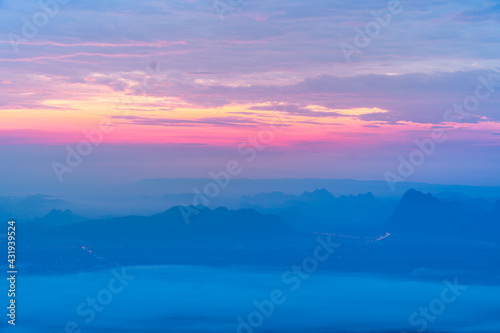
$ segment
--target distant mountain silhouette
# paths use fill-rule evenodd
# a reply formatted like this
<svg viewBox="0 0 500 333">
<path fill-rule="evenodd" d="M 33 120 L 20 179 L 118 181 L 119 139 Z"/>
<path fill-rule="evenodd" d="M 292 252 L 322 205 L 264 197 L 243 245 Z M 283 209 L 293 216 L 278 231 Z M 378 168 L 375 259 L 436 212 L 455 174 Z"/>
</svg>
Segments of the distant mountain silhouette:
<svg viewBox="0 0 500 333">
<path fill-rule="evenodd" d="M 261 212 L 276 214 L 294 228 L 299 230 L 332 232 L 341 230 L 346 231 L 356 231 L 384 223 L 393 211 L 397 202 L 376 199 L 371 192 L 364 194 L 335 197 L 332 193 L 323 188 L 311 192 L 307 191 L 298 196 L 287 195 L 277 192 L 262 194 L 252 197 L 247 197 L 247 201 L 252 203 L 251 207 Z M 270 200 L 264 202 L 265 198 Z"/>
<path fill-rule="evenodd" d="M 49 213 L 53 208 L 60 209 L 68 206 L 65 201 L 45 195 L 38 194 L 24 197 L 0 197 L 0 217 L 2 220 L 13 219 L 20 221 L 24 221 L 43 216 Z"/>
<path fill-rule="evenodd" d="M 430 236 L 453 237 L 458 237 L 465 238 L 469 237 L 480 238 L 487 238 L 498 232 L 497 228 L 486 212 L 478 212 L 458 201 L 440 201 L 431 194 L 427 194 L 414 190 L 409 190 L 405 194 L 394 212 L 388 220 L 386 226 L 389 232 L 393 232 L 401 234 L 417 234 Z"/>
<path fill-rule="evenodd" d="M 71 210 L 68 209 L 63 211 L 57 209 L 53 209 L 46 215 L 42 218 L 36 218 L 33 222 L 45 226 L 52 227 L 59 226 L 81 222 L 85 220 L 84 218 L 74 214 Z"/>
<path fill-rule="evenodd" d="M 183 205 L 183 204 L 192 202 L 193 198 L 193 194 L 191 193 L 185 193 L 181 194 L 168 194 L 163 196 L 162 198 L 169 204 L 174 206 Z"/>
<path fill-rule="evenodd" d="M 284 202 L 277 214 L 267 214 L 251 209 L 230 210 L 226 208 L 210 209 L 202 206 L 192 207 L 175 207 L 151 216 L 129 216 L 80 222 L 78 217 L 70 211 L 53 210 L 45 217 L 25 224 L 19 232 L 17 249 L 24 266 L 22 271 L 42 273 L 94 270 L 115 265 L 227 265 L 232 266 L 253 265 L 287 269 L 314 254 L 318 244 L 342 243 L 334 260 L 322 262 L 321 269 L 328 267 L 339 271 L 394 272 L 408 274 L 423 267 L 430 270 L 457 271 L 465 269 L 480 270 L 479 277 L 500 271 L 498 259 L 498 246 L 500 218 L 500 200 L 481 213 L 452 198 L 440 200 L 432 195 L 410 190 L 396 203 L 375 198 L 371 193 L 337 197 L 322 189 L 297 195 Z M 386 229 L 353 228 L 351 224 L 381 219 L 385 213 L 388 217 L 380 228 Z M 182 211 L 197 212 L 190 216 L 190 224 L 186 223 Z M 273 193 L 269 196 L 282 199 L 290 195 Z M 301 231 L 294 231 L 295 226 L 302 227 Z"/>
<path fill-rule="evenodd" d="M 476 198 L 468 196 L 462 193 L 456 192 L 440 192 L 434 196 L 441 201 L 455 202 L 459 202 L 466 206 L 468 210 L 479 212 L 483 212 L 491 209 L 492 204 L 495 203 L 491 199 L 487 200 L 483 198 Z"/>
<path fill-rule="evenodd" d="M 308 202 L 313 202 L 316 204 L 323 202 L 328 203 L 334 200 L 335 200 L 335 198 L 333 194 L 326 190 L 327 189 L 321 188 L 323 189 L 317 189 L 312 192 L 307 191 L 300 195 L 297 200 L 299 201 Z"/>
<path fill-rule="evenodd" d="M 295 233 L 292 229 L 275 215 L 267 215 L 259 213 L 255 210 L 245 209 L 234 211 L 223 208 L 211 209 L 201 206 L 196 207 L 197 215 L 190 216 L 188 225 L 180 209 L 194 209 L 194 207 L 184 207 L 176 206 L 162 213 L 147 217 L 139 216 L 131 216 L 115 218 L 107 220 L 96 220 L 58 226 L 48 231 L 67 237 L 85 238 L 124 239 L 138 238 L 151 240 L 158 239 L 175 239 L 179 237 L 208 237 L 214 240 L 233 238 L 240 238 L 259 237 L 264 238 L 285 236 Z M 60 220 L 77 217 L 69 211 L 62 212 L 54 211 L 48 215 Z"/>
<path fill-rule="evenodd" d="M 197 206 L 198 214 L 191 216 L 189 225 L 185 221 L 180 207 L 174 207 L 162 213 L 151 216 L 131 216 L 102 220 L 95 220 L 49 227 L 39 219 L 25 225 L 19 241 L 22 245 L 20 253 L 33 270 L 41 269 L 45 272 L 47 267 L 54 271 L 75 269 L 79 267 L 96 268 L 100 265 L 108 265 L 116 263 L 135 265 L 181 262 L 195 264 L 220 263 L 243 264 L 249 261 L 262 264 L 286 258 L 292 248 L 294 253 L 303 248 L 309 250 L 317 235 L 304 235 L 295 231 L 275 215 L 262 214 L 254 210 L 244 209 L 235 211 L 224 208 L 211 209 L 201 206 Z M 49 217 L 65 219 L 76 217 L 69 211 L 53 211 Z M 194 207 L 182 207 L 182 209 L 194 209 Z M 51 260 L 50 264 L 44 261 Z"/>
<path fill-rule="evenodd" d="M 338 197 L 343 194 L 349 193 L 356 194 L 371 192 L 378 198 L 387 197 L 398 198 L 411 188 L 432 193 L 448 192 L 463 193 L 468 196 L 473 197 L 500 197 L 500 187 L 448 185 L 402 182 L 397 184 L 395 188 L 396 192 L 391 191 L 386 181 L 364 181 L 345 179 L 325 179 L 317 178 L 295 179 L 291 178 L 273 179 L 251 179 L 240 178 L 231 180 L 231 186 L 224 190 L 232 196 L 253 195 L 265 192 L 273 192 L 278 191 L 286 193 L 301 193 L 306 190 L 324 188 Z M 156 194 L 162 196 L 166 194 L 164 189 L 169 189 L 170 193 L 186 193 L 186 189 L 191 189 L 195 187 L 201 188 L 206 184 L 214 180 L 209 178 L 201 179 L 182 178 L 174 179 L 148 179 L 142 180 L 130 186 L 127 191 L 137 194 Z"/>
<path fill-rule="evenodd" d="M 287 194 L 280 192 L 274 191 L 276 192 L 265 193 L 261 193 L 254 196 L 250 196 L 246 195 L 241 197 L 241 208 L 257 208 L 272 209 L 277 207 L 281 207 L 285 202 L 296 198 L 296 196 Z"/>
</svg>

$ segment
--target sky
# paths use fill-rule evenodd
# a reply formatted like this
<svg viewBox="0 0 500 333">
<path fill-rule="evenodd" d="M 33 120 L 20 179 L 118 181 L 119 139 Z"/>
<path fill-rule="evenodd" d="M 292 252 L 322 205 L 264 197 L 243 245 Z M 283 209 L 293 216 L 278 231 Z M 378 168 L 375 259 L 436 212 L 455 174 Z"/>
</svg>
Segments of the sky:
<svg viewBox="0 0 500 333">
<path fill-rule="evenodd" d="M 500 140 L 500 60 L 498 56 L 500 36 L 500 1 L 301 1 L 199 0 L 186 1 L 0 0 L 0 150 L 5 158 L 0 168 L 0 181 L 17 182 L 40 179 L 55 183 L 81 179 L 132 181 L 150 177 L 205 177 L 209 171 L 224 169 L 227 161 L 237 159 L 244 168 L 239 177 L 261 178 L 308 177 L 371 179 L 499 186 Z M 68 147 L 76 152 L 81 141 L 92 147 L 75 167 L 67 163 Z M 401 160 L 409 161 L 414 171 L 401 173 Z M 249 148 L 258 154 L 250 162 Z M 426 150 L 415 141 L 428 143 Z"/>
</svg>

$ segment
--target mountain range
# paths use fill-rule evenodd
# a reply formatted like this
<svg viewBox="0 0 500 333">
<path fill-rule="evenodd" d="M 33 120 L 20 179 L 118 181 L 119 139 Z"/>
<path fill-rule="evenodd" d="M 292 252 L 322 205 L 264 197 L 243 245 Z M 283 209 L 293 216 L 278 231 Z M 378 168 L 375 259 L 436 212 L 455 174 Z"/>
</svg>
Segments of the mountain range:
<svg viewBox="0 0 500 333">
<path fill-rule="evenodd" d="M 432 195 L 413 190 L 407 191 L 399 202 L 375 198 L 371 193 L 336 197 L 324 188 L 296 196 L 279 193 L 268 193 L 246 198 L 249 208 L 237 209 L 177 206 L 150 216 L 133 216 L 87 220 L 68 210 L 52 210 L 44 217 L 19 224 L 17 252 L 25 271 L 40 273 L 82 271 L 117 265 L 191 264 L 196 265 L 262 265 L 272 267 L 285 267 L 311 255 L 319 236 L 323 241 L 341 244 L 336 261 L 323 264 L 323 268 L 347 271 L 362 269 L 371 272 L 396 272 L 407 274 L 438 269 L 458 269 L 474 267 L 482 274 L 500 271 L 500 262 L 494 260 L 500 252 L 500 199 L 490 206 L 470 204 L 469 197 L 439 199 Z M 182 212 L 183 208 L 195 211 L 187 223 Z M 435 262 L 437 267 L 427 267 Z M 366 218 L 370 223 L 361 221 Z"/>
</svg>

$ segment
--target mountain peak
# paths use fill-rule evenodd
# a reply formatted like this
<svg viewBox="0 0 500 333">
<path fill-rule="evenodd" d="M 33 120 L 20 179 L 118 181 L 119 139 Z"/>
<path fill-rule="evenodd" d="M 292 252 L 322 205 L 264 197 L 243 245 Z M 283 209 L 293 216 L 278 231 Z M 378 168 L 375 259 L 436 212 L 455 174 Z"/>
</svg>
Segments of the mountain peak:
<svg viewBox="0 0 500 333">
<path fill-rule="evenodd" d="M 426 194 L 422 192 L 418 191 L 414 189 L 409 189 L 403 196 L 401 200 L 402 203 L 435 203 L 439 202 L 439 200 L 429 193 Z"/>
<path fill-rule="evenodd" d="M 35 219 L 39 224 L 50 226 L 57 226 L 79 222 L 83 221 L 85 219 L 73 213 L 71 210 L 67 209 L 66 210 L 52 209 L 49 213 L 42 218 Z"/>
<path fill-rule="evenodd" d="M 53 209 L 43 218 L 52 218 L 71 217 L 77 217 L 70 209 L 62 210 L 57 209 Z"/>
<path fill-rule="evenodd" d="M 319 189 L 317 189 L 312 192 L 309 192 L 307 191 L 302 194 L 301 197 L 305 198 L 320 199 L 333 199 L 334 197 L 332 193 L 323 188 Z"/>
</svg>

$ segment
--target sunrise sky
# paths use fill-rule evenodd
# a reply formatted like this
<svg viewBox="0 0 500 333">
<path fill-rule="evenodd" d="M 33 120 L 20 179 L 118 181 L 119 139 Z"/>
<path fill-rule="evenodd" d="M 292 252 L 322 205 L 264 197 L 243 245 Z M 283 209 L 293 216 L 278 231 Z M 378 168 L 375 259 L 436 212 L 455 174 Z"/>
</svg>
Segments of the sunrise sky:
<svg viewBox="0 0 500 333">
<path fill-rule="evenodd" d="M 225 164 L 228 158 L 238 158 L 238 146 L 272 127 L 272 136 L 259 160 L 247 167 L 242 177 L 311 177 L 384 179 L 384 172 L 397 170 L 400 156 L 409 156 L 417 147 L 414 140 L 430 139 L 436 130 L 443 130 L 448 137 L 407 180 L 446 183 L 500 185 L 498 170 L 500 159 L 500 77 L 495 74 L 499 68 L 500 1 L 403 1 L 400 8 L 369 42 L 346 58 L 341 45 L 355 46 L 356 31 L 364 31 L 389 4 L 384 1 L 229 1 L 220 9 L 218 1 L 98 1 L 80 0 L 48 2 L 47 15 L 37 1 L 0 1 L 0 25 L 2 33 L 0 44 L 0 150 L 8 161 L 2 168 L 4 177 L 43 177 L 57 181 L 51 170 L 51 161 L 64 161 L 66 145 L 75 145 L 86 138 L 83 132 L 97 130 L 101 121 L 111 122 L 116 126 L 79 168 L 77 178 L 86 175 L 116 176 L 116 168 L 121 168 L 123 178 L 166 177 L 198 177 Z M 450 110 L 465 103 L 462 114 Z M 27 162 L 35 165 L 28 173 Z"/>
</svg>

